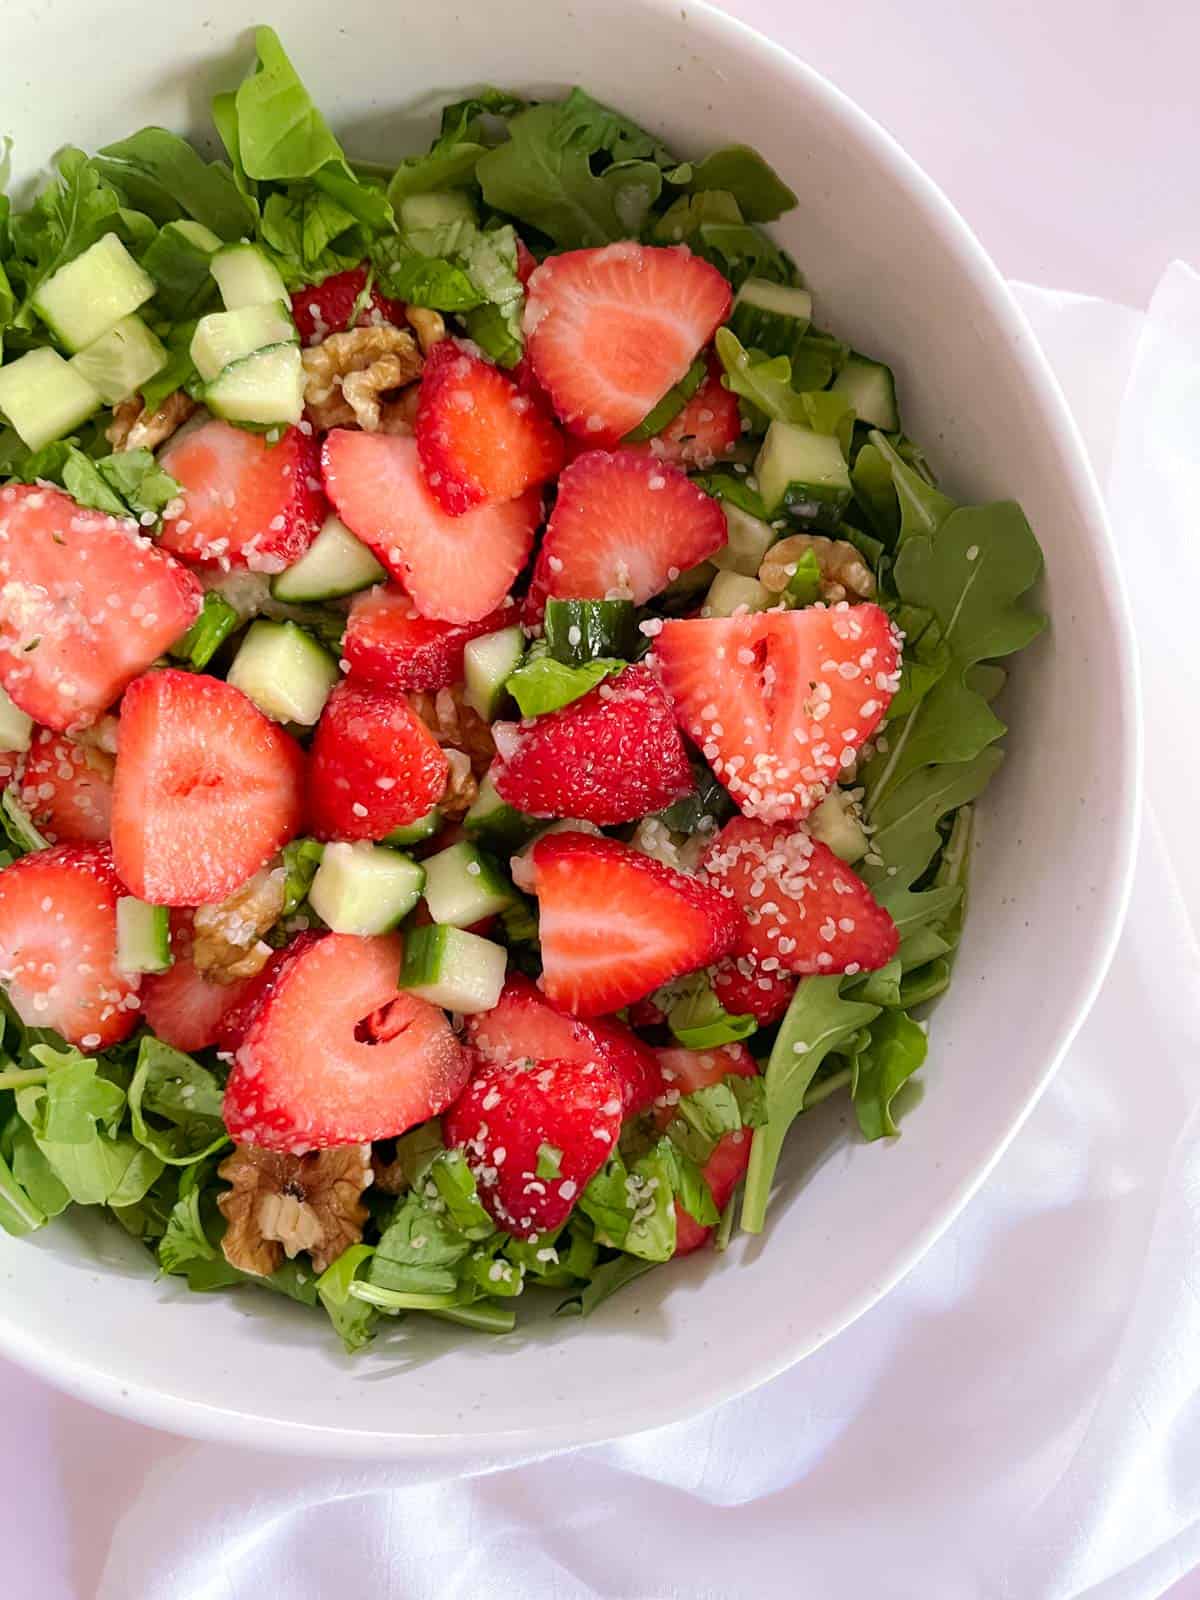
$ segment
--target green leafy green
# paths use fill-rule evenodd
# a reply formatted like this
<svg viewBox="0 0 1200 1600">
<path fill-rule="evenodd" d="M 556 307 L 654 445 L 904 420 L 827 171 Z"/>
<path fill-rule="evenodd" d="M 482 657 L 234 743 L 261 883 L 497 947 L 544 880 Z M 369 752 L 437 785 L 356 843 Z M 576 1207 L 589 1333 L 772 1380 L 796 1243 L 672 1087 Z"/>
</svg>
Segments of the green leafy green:
<svg viewBox="0 0 1200 1600">
<path fill-rule="evenodd" d="M 0 1155 L 0 1227 L 9 1234 L 19 1237 L 37 1230 L 47 1222 L 47 1216 L 18 1181 L 7 1162 Z"/>
<path fill-rule="evenodd" d="M 48 842 L 36 827 L 15 794 L 13 786 L 6 787 L 0 797 L 0 824 L 9 847 L 5 853 L 10 861 L 29 852 L 47 848 Z"/>
<path fill-rule="evenodd" d="M 160 127 L 148 126 L 122 141 L 103 147 L 94 159 L 96 168 L 117 190 L 127 206 L 147 214 L 160 225 L 186 215 L 207 227 L 225 241 L 236 241 L 253 228 L 254 212 L 236 186 L 231 169 L 222 163 L 206 163 L 188 141 Z"/>
<path fill-rule="evenodd" d="M 170 648 L 170 656 L 185 662 L 197 671 L 202 671 L 208 666 L 220 645 L 242 625 L 242 618 L 234 607 L 218 592 L 210 590 L 205 595 L 200 612 L 193 624 Z"/>
<path fill-rule="evenodd" d="M 571 1316 L 587 1316 L 614 1293 L 652 1268 L 653 1261 L 626 1254 L 621 1254 L 595 1268 L 587 1285 L 563 1300 L 556 1309 L 556 1315 Z"/>
<path fill-rule="evenodd" d="M 57 177 L 41 191 L 28 211 L 12 215 L 9 224 L 11 253 L 6 270 L 14 285 L 20 283 L 22 301 L 11 322 L 25 330 L 35 326 L 31 298 L 41 284 L 108 232 L 122 232 L 125 225 L 120 195 L 82 151 L 69 146 L 57 156 Z"/>
<path fill-rule="evenodd" d="M 820 567 L 814 550 L 810 548 L 798 559 L 785 591 L 790 606 L 800 608 L 814 604 L 820 600 L 822 591 Z"/>
<path fill-rule="evenodd" d="M 506 688 L 516 701 L 524 717 L 536 716 L 561 708 L 586 694 L 607 677 L 621 672 L 628 663 L 616 659 L 600 658 L 575 666 L 569 666 L 550 657 L 542 646 L 530 650 L 521 666 L 507 679 Z"/>
<path fill-rule="evenodd" d="M 382 235 L 372 247 L 371 258 L 384 294 L 413 304 L 465 316 L 468 332 L 493 359 L 506 366 L 514 365 L 523 352 L 521 321 L 525 297 L 517 272 L 516 236 L 510 225 L 480 231 L 471 221 L 460 220 L 434 229 L 422 229 L 419 234 Z"/>
<path fill-rule="evenodd" d="M 792 363 L 787 356 L 766 357 L 745 349 L 727 326 L 716 333 L 715 347 L 726 373 L 726 386 L 750 404 L 754 412 L 768 419 L 784 421 L 838 438 L 844 451 L 848 453 L 853 427 L 853 409 L 842 394 L 826 392 L 797 392 L 792 381 Z"/>
<path fill-rule="evenodd" d="M 374 1338 L 377 1310 L 351 1294 L 351 1287 L 361 1269 L 374 1253 L 373 1247 L 361 1243 L 347 1247 L 317 1280 L 316 1287 L 318 1296 L 348 1353 L 353 1353 L 366 1347 Z"/>
<path fill-rule="evenodd" d="M 667 1130 L 668 1136 L 681 1152 L 699 1165 L 706 1163 L 722 1136 L 742 1129 L 761 1126 L 765 1117 L 765 1088 L 763 1079 L 734 1073 L 721 1080 L 683 1096 L 675 1107 L 672 1121 Z"/>
<path fill-rule="evenodd" d="M 853 1055 L 851 1093 L 860 1128 L 866 1139 L 873 1140 L 899 1132 L 891 1113 L 892 1103 L 901 1087 L 923 1064 L 928 1049 L 924 1030 L 901 1010 L 885 1010 L 871 1025 L 866 1045 Z"/>
<path fill-rule="evenodd" d="M 987 746 L 973 760 L 932 764 L 916 769 L 870 809 L 873 828 L 870 853 L 862 865 L 861 875 L 869 884 L 890 883 L 904 889 L 918 879 L 935 855 L 941 842 L 937 823 L 959 806 L 977 799 L 1003 762 L 1003 751 Z"/>
<path fill-rule="evenodd" d="M 667 244 L 685 242 L 697 253 L 717 267 L 737 287 L 753 277 L 789 285 L 797 282 L 798 276 L 793 262 L 762 230 L 746 221 L 734 195 L 727 190 L 705 189 L 691 195 L 681 195 L 654 223 L 650 235 L 655 242 Z"/>
<path fill-rule="evenodd" d="M 237 145 L 241 168 L 254 180 L 289 181 L 311 177 L 328 163 L 345 164 L 342 149 L 296 73 L 274 29 L 260 26 L 255 33 L 257 60 L 255 70 L 243 80 L 236 93 Z"/>
<path fill-rule="evenodd" d="M 684 378 L 674 385 L 652 409 L 638 426 L 625 435 L 626 443 L 640 443 L 655 437 L 681 412 L 704 380 L 707 370 L 706 363 L 698 358 L 692 364 Z"/>
<path fill-rule="evenodd" d="M 443 110 L 439 135 L 426 155 L 407 158 L 400 163 L 388 187 L 389 198 L 396 206 L 409 195 L 459 188 L 474 181 L 478 162 L 493 142 L 485 138 L 487 119 L 508 118 L 524 109 L 524 101 L 506 91 L 485 87 L 470 98 L 447 106 Z"/>
<path fill-rule="evenodd" d="M 336 198 L 311 184 L 298 184 L 270 194 L 263 205 L 259 232 L 289 288 L 358 266 L 367 247 L 356 216 Z"/>
<path fill-rule="evenodd" d="M 291 916 L 307 898 L 308 892 L 324 854 L 324 845 L 319 841 L 309 838 L 300 838 L 292 841 L 284 848 L 283 856 L 286 875 L 285 882 L 285 899 L 281 917 Z"/>
<path fill-rule="evenodd" d="M 797 197 L 756 150 L 743 144 L 734 144 L 716 150 L 697 163 L 685 163 L 666 173 L 666 181 L 691 193 L 713 190 L 729 192 L 734 197 L 743 217 L 749 222 L 771 222 L 797 205 Z"/>
<path fill-rule="evenodd" d="M 668 1015 L 668 1024 L 676 1040 L 687 1048 L 702 1050 L 712 1049 L 750 1037 L 757 1029 L 757 1020 L 751 1015 L 732 1015 L 721 1005 L 706 977 L 702 973 L 690 982 L 684 992 L 672 1007 Z"/>
<path fill-rule="evenodd" d="M 207 1157 L 229 1141 L 221 1115 L 222 1087 L 213 1074 L 189 1056 L 149 1035 L 140 1042 L 137 1065 L 128 1093 L 134 1137 L 167 1165 L 188 1166 Z"/>
</svg>

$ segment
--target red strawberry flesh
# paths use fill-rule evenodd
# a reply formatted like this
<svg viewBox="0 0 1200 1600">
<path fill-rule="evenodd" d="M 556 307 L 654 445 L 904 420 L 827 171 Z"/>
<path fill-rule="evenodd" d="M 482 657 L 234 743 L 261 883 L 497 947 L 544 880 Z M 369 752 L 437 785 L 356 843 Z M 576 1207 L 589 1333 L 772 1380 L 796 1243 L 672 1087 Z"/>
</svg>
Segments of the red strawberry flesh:
<svg viewBox="0 0 1200 1600">
<path fill-rule="evenodd" d="M 443 797 L 449 772 L 448 759 L 427 727 L 401 693 L 357 684 L 347 679 L 336 687 L 325 705 L 311 746 L 308 771 L 308 808 L 313 834 L 322 839 L 377 839 L 426 815 Z"/>
<path fill-rule="evenodd" d="M 36 827 L 50 843 L 95 843 L 109 840 L 111 826 L 113 757 L 46 728 L 35 731 L 30 748 L 23 759 L 18 797 Z"/>
<path fill-rule="evenodd" d="M 340 650 L 353 679 L 373 686 L 411 692 L 433 692 L 463 679 L 465 647 L 472 639 L 503 628 L 516 621 L 517 606 L 507 603 L 477 622 L 466 624 L 446 623 L 422 616 L 409 596 L 394 588 L 378 586 L 357 597 L 352 603 Z"/>
</svg>

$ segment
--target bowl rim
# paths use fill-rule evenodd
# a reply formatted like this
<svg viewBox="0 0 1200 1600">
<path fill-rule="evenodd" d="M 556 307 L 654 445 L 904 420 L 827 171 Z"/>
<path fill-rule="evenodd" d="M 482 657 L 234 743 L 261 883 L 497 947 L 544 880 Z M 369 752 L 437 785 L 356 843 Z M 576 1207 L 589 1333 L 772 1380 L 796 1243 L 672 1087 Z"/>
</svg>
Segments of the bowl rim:
<svg viewBox="0 0 1200 1600">
<path fill-rule="evenodd" d="M 473 1457 L 499 1466 L 647 1431 L 701 1415 L 754 1390 L 799 1363 L 871 1309 L 912 1270 L 982 1186 L 1042 1096 L 1093 1005 L 1115 953 L 1130 899 L 1142 815 L 1143 731 L 1137 648 L 1130 606 L 1104 501 L 1079 428 L 1045 354 L 1006 280 L 951 200 L 889 132 L 837 85 L 776 41 L 706 0 L 688 0 L 686 20 L 759 61 L 774 77 L 788 76 L 868 145 L 873 158 L 938 232 L 946 252 L 998 322 L 1032 399 L 1054 430 L 1069 492 L 1089 528 L 1098 581 L 1116 627 L 1110 641 L 1121 691 L 1120 724 L 1124 731 L 1115 801 L 1119 847 L 1097 915 L 1107 930 L 1089 975 L 1064 1013 L 1037 1083 L 1003 1130 L 986 1162 L 960 1182 L 930 1221 L 897 1254 L 890 1272 L 864 1285 L 834 1319 L 794 1342 L 770 1347 L 756 1364 L 720 1375 L 698 1406 L 669 1398 L 623 1410 L 618 1395 L 604 1419 L 463 1435 L 348 1429 L 237 1410 L 172 1394 L 164 1389 L 120 1380 L 79 1360 L 50 1352 L 0 1311 L 0 1354 L 62 1392 L 124 1418 L 196 1440 L 317 1457 L 351 1460 L 419 1459 L 451 1468 Z M 637 0 L 647 11 L 677 12 L 678 0 Z"/>
</svg>

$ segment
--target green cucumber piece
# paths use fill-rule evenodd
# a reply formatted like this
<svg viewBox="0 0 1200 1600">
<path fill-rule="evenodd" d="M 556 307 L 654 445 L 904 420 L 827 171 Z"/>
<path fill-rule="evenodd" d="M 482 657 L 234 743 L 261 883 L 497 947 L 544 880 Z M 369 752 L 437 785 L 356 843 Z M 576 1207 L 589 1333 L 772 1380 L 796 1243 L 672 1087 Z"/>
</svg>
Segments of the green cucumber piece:
<svg viewBox="0 0 1200 1600">
<path fill-rule="evenodd" d="M 575 666 L 600 658 L 628 659 L 632 654 L 636 643 L 634 608 L 630 600 L 550 599 L 546 603 L 544 634 L 550 657 L 565 664 Z"/>
<path fill-rule="evenodd" d="M 546 823 L 520 811 L 500 798 L 489 772 L 480 784 L 477 798 L 463 818 L 464 830 L 501 854 L 509 855 L 525 846 L 535 835 L 544 830 Z"/>
<path fill-rule="evenodd" d="M 214 414 L 230 421 L 262 426 L 298 424 L 303 415 L 305 378 L 299 346 L 292 342 L 263 349 L 230 365 L 205 390 L 205 402 Z"/>
<path fill-rule="evenodd" d="M 437 229 L 465 222 L 475 223 L 477 219 L 476 209 L 468 195 L 460 191 L 408 195 L 400 201 L 398 222 L 402 232 L 409 233 Z"/>
<path fill-rule="evenodd" d="M 336 842 L 327 844 L 307 896 L 310 905 L 334 933 L 374 936 L 391 931 L 417 906 L 425 881 L 425 870 L 408 855 L 376 844 Z"/>
<path fill-rule="evenodd" d="M 70 366 L 98 392 L 106 405 L 115 405 L 135 394 L 167 363 L 168 355 L 162 343 L 139 316 L 132 314 L 122 319 L 97 340 L 72 358 Z"/>
<path fill-rule="evenodd" d="M 630 443 L 645 442 L 659 434 L 681 412 L 700 386 L 706 374 L 707 368 L 703 359 L 697 358 L 692 364 L 682 380 L 671 388 L 646 416 L 641 423 L 626 435 L 623 442 Z"/>
<path fill-rule="evenodd" d="M 245 693 L 264 713 L 276 721 L 311 726 L 318 721 L 326 700 L 339 676 L 338 662 L 296 623 L 258 620 L 250 626 L 227 673 L 227 682 Z"/>
<path fill-rule="evenodd" d="M 512 905 L 518 895 L 497 862 L 470 841 L 461 841 L 423 860 L 426 876 L 424 895 L 429 911 L 435 923 L 465 928 Z"/>
<path fill-rule="evenodd" d="M 464 652 L 465 699 L 467 704 L 488 722 L 495 720 L 507 697 L 505 686 L 508 679 L 520 664 L 525 648 L 524 632 L 520 626 L 514 625 L 469 641 Z"/>
<path fill-rule="evenodd" d="M 742 285 L 736 296 L 729 326 L 745 348 L 759 350 L 770 356 L 782 355 L 792 359 L 809 329 L 812 313 L 812 296 L 807 290 L 782 285 L 761 279 L 751 278 Z"/>
<path fill-rule="evenodd" d="M 30 746 L 33 720 L 13 702 L 7 692 L 0 688 L 0 750 L 11 753 L 27 751 Z"/>
<path fill-rule="evenodd" d="M 157 289 L 153 278 L 137 263 L 116 234 L 108 233 L 56 272 L 33 294 L 33 308 L 57 337 L 73 353 L 87 348 L 123 318 L 151 299 Z"/>
<path fill-rule="evenodd" d="M 735 572 L 725 570 L 718 572 L 711 585 L 701 610 L 701 617 L 729 617 L 739 612 L 759 612 L 779 603 L 779 599 L 755 579 Z"/>
<path fill-rule="evenodd" d="M 843 790 L 835 788 L 809 816 L 806 826 L 813 837 L 824 844 L 845 863 L 853 864 L 865 855 L 869 847 L 868 837 Z"/>
<path fill-rule="evenodd" d="M 69 434 L 103 405 L 97 390 L 55 350 L 45 347 L 30 351 L 0 368 L 0 409 L 24 444 L 32 451 Z"/>
<path fill-rule="evenodd" d="M 829 530 L 836 527 L 851 496 L 852 489 L 848 466 L 837 439 L 791 423 L 775 420 L 771 422 L 755 463 L 755 475 L 768 518 L 783 510 L 808 525 Z"/>
<path fill-rule="evenodd" d="M 217 591 L 209 591 L 205 595 L 200 614 L 185 634 L 170 647 L 169 654 L 176 659 L 184 661 L 197 671 L 201 671 L 207 666 L 222 643 L 240 627 L 243 619 L 238 611 Z"/>
<path fill-rule="evenodd" d="M 282 302 L 244 307 L 236 310 L 210 313 L 198 321 L 191 341 L 189 353 L 199 375 L 206 383 L 217 379 L 230 365 L 269 347 L 297 342 L 298 334 L 287 306 Z"/>
<path fill-rule="evenodd" d="M 722 506 L 728 530 L 727 544 L 711 558 L 712 564 L 720 570 L 729 571 L 747 577 L 756 577 L 765 555 L 777 537 L 776 531 L 767 523 L 749 514 L 731 502 L 724 502 Z"/>
<path fill-rule="evenodd" d="M 172 964 L 168 907 L 149 904 L 129 895 L 118 898 L 116 914 L 117 933 L 116 966 L 119 971 L 127 973 L 158 973 L 167 970 Z"/>
<path fill-rule="evenodd" d="M 442 826 L 442 815 L 439 808 L 434 807 L 422 817 L 409 824 L 398 827 L 386 836 L 382 843 L 389 846 L 408 846 L 423 842 L 434 836 Z"/>
<path fill-rule="evenodd" d="M 843 393 L 854 407 L 857 421 L 887 432 L 895 432 L 901 427 L 892 370 L 885 365 L 852 352 L 831 384 L 832 391 Z"/>
<path fill-rule="evenodd" d="M 287 291 L 279 272 L 259 249 L 247 242 L 220 247 L 212 256 L 208 265 L 228 311 L 287 300 Z"/>
<path fill-rule="evenodd" d="M 404 958 L 397 986 L 431 1003 L 462 1014 L 474 1014 L 492 1010 L 497 1003 L 505 981 L 507 954 L 503 946 L 457 927 L 443 925 L 413 929 L 405 938 Z"/>
<path fill-rule="evenodd" d="M 350 532 L 336 515 L 330 514 L 308 549 L 294 564 L 272 579 L 270 589 L 273 598 L 291 604 L 322 601 L 350 595 L 383 581 L 387 573 L 367 547 Z"/>
</svg>

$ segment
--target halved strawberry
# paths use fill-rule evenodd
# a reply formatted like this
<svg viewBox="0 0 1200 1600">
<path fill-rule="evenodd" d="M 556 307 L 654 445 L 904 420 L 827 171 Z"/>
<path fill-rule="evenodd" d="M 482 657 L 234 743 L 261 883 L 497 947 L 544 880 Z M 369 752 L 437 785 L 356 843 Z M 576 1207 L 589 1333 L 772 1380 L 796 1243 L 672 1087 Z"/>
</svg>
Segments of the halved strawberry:
<svg viewBox="0 0 1200 1600">
<path fill-rule="evenodd" d="M 156 905 L 192 906 L 220 901 L 249 878 L 299 830 L 302 811 L 303 754 L 293 739 L 260 711 L 241 691 L 217 679 L 176 670 L 165 670 L 143 676 L 127 689 L 121 708 L 112 819 L 113 852 L 117 870 L 131 893 Z"/>
<path fill-rule="evenodd" d="M 178 909 L 171 914 L 172 966 L 162 973 L 146 975 L 142 980 L 142 1007 L 148 1026 L 157 1037 L 181 1051 L 193 1052 L 221 1042 L 226 1017 L 243 1003 L 247 994 L 258 986 L 258 977 L 238 980 L 231 984 L 217 983 L 199 971 L 191 960 L 192 934 L 192 910 Z"/>
<path fill-rule="evenodd" d="M 560 710 L 515 724 L 496 724 L 494 730 L 499 758 L 491 770 L 498 794 L 511 805 L 536 817 L 572 817 L 605 826 L 631 821 L 669 805 L 694 789 L 694 780 L 670 703 L 649 668 L 635 664 Z"/>
<path fill-rule="evenodd" d="M 477 506 L 509 501 L 557 475 L 563 463 L 563 440 L 551 416 L 505 373 L 448 338 L 435 345 L 426 360 L 421 380 L 414 432 L 426 486 L 446 514 L 457 517 Z"/>
<path fill-rule="evenodd" d="M 180 435 L 166 447 L 160 463 L 183 487 L 179 503 L 164 520 L 159 543 L 187 560 L 277 574 L 299 559 L 314 539 L 326 515 L 315 435 L 290 427 L 277 442 L 214 418 Z"/>
<path fill-rule="evenodd" d="M 462 1148 L 477 1182 L 480 1198 L 499 1228 L 529 1239 L 564 1222 L 586 1184 L 607 1158 L 620 1133 L 623 1105 L 620 1083 L 604 1061 L 552 1060 L 491 1064 L 475 1075 L 442 1121 L 446 1144 Z M 545 1147 L 551 1147 L 555 1176 L 547 1175 Z M 543 1175 L 537 1173 L 541 1155 Z"/>
<path fill-rule="evenodd" d="M 752 1076 L 757 1074 L 757 1065 L 744 1045 L 734 1044 L 709 1051 L 696 1051 L 672 1048 L 655 1051 L 668 1091 L 669 1102 L 657 1115 L 659 1126 L 666 1127 L 673 1114 L 673 1097 L 692 1093 L 731 1075 Z M 743 1129 L 723 1135 L 701 1170 L 718 1211 L 723 1210 L 748 1167 L 752 1138 L 748 1130 Z M 676 1199 L 676 1256 L 687 1254 L 706 1243 L 713 1231 L 696 1222 Z"/>
<path fill-rule="evenodd" d="M 0 682 L 19 707 L 38 722 L 60 731 L 86 726 L 109 708 L 129 682 L 186 631 L 199 613 L 202 590 L 193 575 L 144 537 L 136 524 L 82 508 L 56 488 L 10 484 L 0 490 Z"/>
<path fill-rule="evenodd" d="M 732 949 L 741 936 L 744 919 L 732 902 L 714 889 L 612 839 L 572 831 L 546 835 L 534 845 L 531 855 L 533 889 L 539 900 L 544 989 L 551 1002 L 585 1018 L 610 1013 L 646 995 L 674 977 L 713 962 Z"/>
<path fill-rule="evenodd" d="M 20 1019 L 28 1026 L 52 1029 L 87 1052 L 105 1048 L 127 1037 L 136 1024 L 140 1005 L 137 978 L 118 971 L 116 963 L 116 905 L 123 891 L 107 847 L 68 845 L 29 854 L 0 871 L 0 981 Z"/>
<path fill-rule="evenodd" d="M 449 771 L 448 759 L 427 727 L 401 693 L 342 681 L 326 701 L 311 747 L 308 774 L 308 805 L 310 826 L 318 839 L 376 839 L 427 814 L 444 795 Z"/>
<path fill-rule="evenodd" d="M 662 682 L 675 704 L 677 718 L 745 814 L 770 820 L 802 820 L 821 800 L 881 722 L 899 681 L 901 643 L 886 614 L 874 604 L 841 604 L 710 619 L 667 620 L 657 638 L 654 652 Z"/>
<path fill-rule="evenodd" d="M 239 1049 L 226 1088 L 223 1115 L 232 1138 L 241 1143 L 294 1152 L 393 1137 L 443 1111 L 463 1088 L 469 1065 L 443 1011 L 396 987 L 403 949 L 399 935 L 371 938 L 330 934 L 292 946 L 256 1009 Z"/>
<path fill-rule="evenodd" d="M 798 980 L 794 975 L 777 967 L 764 971 L 751 956 L 741 955 L 727 957 L 710 971 L 710 979 L 715 997 L 730 1015 L 753 1015 L 762 1028 L 771 1025 L 783 1016 L 791 1002 Z"/>
<path fill-rule="evenodd" d="M 703 876 L 744 911 L 746 922 L 737 953 L 751 957 L 765 976 L 781 969 L 800 974 L 872 971 L 887 964 L 898 950 L 899 936 L 890 914 L 878 904 L 867 885 L 825 845 L 801 829 L 738 817 L 729 822 L 704 857 Z"/>
<path fill-rule="evenodd" d="M 644 447 L 657 458 L 683 467 L 706 468 L 729 453 L 741 437 L 741 418 L 736 396 L 721 383 L 721 363 L 710 357 L 708 374 L 695 393 L 671 422 Z"/>
<path fill-rule="evenodd" d="M 342 520 L 404 586 L 423 615 L 457 623 L 472 623 L 490 614 L 504 601 L 515 577 L 527 560 L 541 513 L 540 493 L 535 489 L 502 504 L 483 506 L 458 517 L 446 516 L 425 485 L 414 438 L 335 429 L 326 437 L 322 456 L 326 489 Z"/>
<path fill-rule="evenodd" d="M 351 326 L 351 318 L 366 285 L 367 269 L 364 265 L 331 275 L 318 284 L 304 287 L 291 294 L 292 315 L 304 345 L 318 344 L 331 334 L 346 330 Z M 386 322 L 402 328 L 407 326 L 404 303 L 382 295 L 375 286 L 354 325 L 362 326 L 377 322 Z"/>
<path fill-rule="evenodd" d="M 378 687 L 414 692 L 433 692 L 462 679 L 465 647 L 472 639 L 508 626 L 517 619 L 517 605 L 506 601 L 499 609 L 471 624 L 448 623 L 423 616 L 408 595 L 392 587 L 376 586 L 353 600 L 341 646 L 342 657 L 353 679 Z"/>
<path fill-rule="evenodd" d="M 722 1136 L 701 1170 L 718 1211 L 723 1211 L 747 1170 L 752 1146 L 752 1133 L 744 1128 Z M 713 1230 L 696 1222 L 676 1198 L 676 1241 L 675 1256 L 685 1255 L 703 1246 L 710 1240 Z"/>
<path fill-rule="evenodd" d="M 524 325 L 527 348 L 537 376 L 569 430 L 599 445 L 614 444 L 638 424 L 680 379 L 730 311 L 731 289 L 721 273 L 683 247 L 659 248 L 624 240 L 601 248 L 577 250 L 550 257 L 534 271 L 528 283 Z"/>
<path fill-rule="evenodd" d="M 113 758 L 105 751 L 81 744 L 50 729 L 37 729 L 22 763 L 18 798 L 40 832 L 51 843 L 86 843 L 108 841 L 111 826 Z"/>
<path fill-rule="evenodd" d="M 546 598 L 630 598 L 639 606 L 667 587 L 682 572 L 713 554 L 727 539 L 727 527 L 719 502 L 691 483 L 680 470 L 644 451 L 627 449 L 616 452 L 588 451 L 572 462 L 559 479 L 558 496 L 541 545 L 530 590 L 530 604 L 540 616 Z"/>
</svg>

